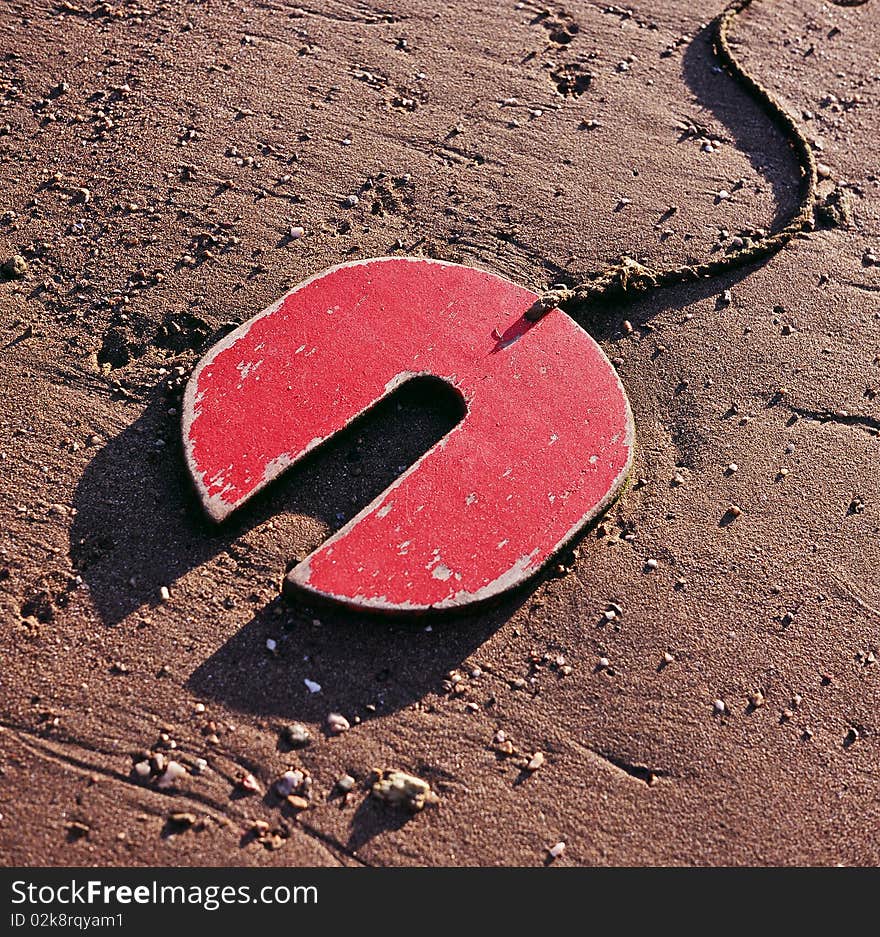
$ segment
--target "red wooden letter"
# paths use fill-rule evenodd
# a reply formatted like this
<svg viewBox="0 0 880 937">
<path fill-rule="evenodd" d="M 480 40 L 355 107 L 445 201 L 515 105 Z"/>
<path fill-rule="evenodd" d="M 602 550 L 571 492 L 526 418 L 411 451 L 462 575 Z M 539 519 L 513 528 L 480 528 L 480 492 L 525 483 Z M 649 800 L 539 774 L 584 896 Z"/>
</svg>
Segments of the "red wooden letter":
<svg viewBox="0 0 880 937">
<path fill-rule="evenodd" d="M 614 369 L 595 342 L 567 316 L 555 310 L 534 324 L 522 316 L 537 295 L 499 276 L 453 264 L 418 258 L 383 258 L 341 265 L 311 278 L 219 342 L 198 365 L 187 386 L 183 416 L 183 433 L 189 468 L 207 513 L 219 522 L 309 452 L 414 375 L 432 375 L 448 382 L 462 395 L 467 411 L 462 421 L 361 512 L 289 573 L 290 584 L 353 607 L 397 611 L 456 608 L 503 593 L 535 572 L 611 502 L 625 481 L 632 459 L 633 425 L 628 401 Z"/>
</svg>

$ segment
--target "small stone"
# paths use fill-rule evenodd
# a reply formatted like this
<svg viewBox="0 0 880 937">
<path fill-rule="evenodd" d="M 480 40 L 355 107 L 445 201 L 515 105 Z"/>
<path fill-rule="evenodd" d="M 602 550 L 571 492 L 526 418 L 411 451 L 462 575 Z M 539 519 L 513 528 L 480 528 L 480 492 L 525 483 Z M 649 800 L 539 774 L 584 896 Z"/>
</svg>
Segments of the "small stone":
<svg viewBox="0 0 880 937">
<path fill-rule="evenodd" d="M 0 266 L 0 273 L 9 278 L 20 279 L 25 277 L 28 272 L 28 266 L 27 262 L 23 256 L 19 254 L 14 254 Z"/>
<path fill-rule="evenodd" d="M 377 772 L 378 776 L 374 782 L 371 789 L 372 796 L 392 806 L 403 806 L 415 812 L 422 810 L 425 806 L 437 803 L 440 798 L 432 791 L 428 782 L 422 779 L 398 770 L 387 770 L 381 772 Z"/>
<path fill-rule="evenodd" d="M 304 228 L 300 226 L 295 226 L 291 225 L 288 229 L 288 235 L 291 240 L 296 240 L 300 239 L 304 236 L 305 232 Z"/>
<path fill-rule="evenodd" d="M 288 770 L 276 781 L 274 786 L 276 792 L 280 797 L 285 798 L 289 797 L 293 792 L 298 790 L 302 785 L 305 778 L 303 772 L 298 770 Z"/>
<path fill-rule="evenodd" d="M 165 769 L 158 778 L 157 783 L 157 787 L 161 789 L 167 789 L 174 786 L 180 779 L 186 776 L 186 769 L 176 761 L 169 761 Z"/>
<path fill-rule="evenodd" d="M 330 713 L 327 718 L 327 728 L 331 735 L 339 735 L 346 732 L 351 728 L 350 723 L 346 717 L 338 713 Z"/>
<path fill-rule="evenodd" d="M 164 585 L 160 587 L 159 593 L 161 601 L 164 602 L 168 602 L 170 599 L 170 589 Z"/>
<path fill-rule="evenodd" d="M 196 815 L 190 812 L 174 812 L 169 815 L 168 820 L 171 825 L 178 827 L 182 829 L 187 829 L 195 825 L 197 821 Z"/>
<path fill-rule="evenodd" d="M 88 836 L 90 832 L 90 827 L 86 824 L 79 821 L 73 821 L 67 825 L 67 830 L 69 838 L 72 840 L 80 839 Z"/>
<path fill-rule="evenodd" d="M 610 666 L 610 660 L 606 657 L 600 657 L 597 662 L 597 669 L 602 670 L 607 670 Z"/>
<path fill-rule="evenodd" d="M 275 653 L 277 650 L 277 641 L 269 637 L 266 641 L 266 646 L 267 650 L 271 653 Z"/>
<path fill-rule="evenodd" d="M 820 179 L 826 179 L 831 177 L 832 173 L 831 167 L 826 164 L 822 163 L 818 163 L 816 167 L 817 174 Z"/>
<path fill-rule="evenodd" d="M 677 487 L 683 485 L 685 482 L 685 478 L 680 472 L 676 472 L 673 476 L 671 482 L 672 485 Z"/>
<path fill-rule="evenodd" d="M 566 848 L 566 844 L 563 840 L 548 848 L 548 855 L 551 861 L 556 860 L 564 854 Z"/>
<path fill-rule="evenodd" d="M 756 709 L 763 705 L 765 701 L 765 697 L 761 691 L 755 691 L 749 695 L 748 700 L 750 706 Z"/>
<path fill-rule="evenodd" d="M 720 699 L 716 699 L 713 704 L 714 712 L 719 715 L 723 715 L 727 710 L 726 704 Z"/>
<path fill-rule="evenodd" d="M 300 748 L 309 744 L 311 740 L 311 735 L 308 729 L 302 723 L 295 723 L 285 726 L 282 732 L 282 736 L 287 743 L 295 748 Z"/>
<path fill-rule="evenodd" d="M 737 463 L 732 462 L 727 465 L 727 472 L 732 474 L 737 472 L 739 467 Z"/>
<path fill-rule="evenodd" d="M 655 558 L 650 558 L 645 561 L 645 569 L 648 571 L 652 571 L 658 568 L 658 562 Z"/>
<path fill-rule="evenodd" d="M 739 506 L 735 505 L 730 505 L 727 512 L 732 518 L 737 518 L 741 516 L 743 512 Z"/>
<path fill-rule="evenodd" d="M 203 758 L 196 758 L 193 765 L 193 771 L 197 774 L 201 774 L 205 772 L 208 768 L 208 762 Z"/>
<path fill-rule="evenodd" d="M 347 207 L 356 207 L 359 203 L 359 196 L 352 194 L 346 197 L 344 201 Z"/>
<path fill-rule="evenodd" d="M 237 786 L 243 791 L 250 794 L 257 794 L 261 793 L 261 788 L 258 781 L 252 773 L 247 772 L 240 776 L 237 782 Z"/>
<path fill-rule="evenodd" d="M 297 811 L 301 811 L 306 809 L 311 805 L 308 799 L 302 796 L 292 794 L 286 798 L 286 801 L 291 808 Z"/>
<path fill-rule="evenodd" d="M 856 728 L 851 726 L 848 730 L 845 739 L 845 744 L 850 745 L 854 744 L 860 737 L 860 733 Z"/>
<path fill-rule="evenodd" d="M 322 688 L 320 684 L 307 678 L 303 680 L 306 687 L 310 693 L 316 693 L 321 692 Z"/>
<path fill-rule="evenodd" d="M 665 651 L 662 657 L 662 663 L 665 667 L 669 665 L 675 661 L 675 657 L 669 652 Z"/>
<path fill-rule="evenodd" d="M 545 755 L 539 751 L 534 753 L 525 767 L 526 770 L 530 772 L 534 772 L 540 769 L 545 764 Z"/>
<path fill-rule="evenodd" d="M 343 793 L 348 793 L 352 791 L 356 783 L 354 778 L 348 774 L 343 774 L 336 782 L 336 786 L 339 791 Z"/>
<path fill-rule="evenodd" d="M 152 770 L 149 761 L 145 760 L 139 762 L 134 765 L 133 772 L 136 778 L 141 781 L 145 781 L 150 777 Z"/>
</svg>

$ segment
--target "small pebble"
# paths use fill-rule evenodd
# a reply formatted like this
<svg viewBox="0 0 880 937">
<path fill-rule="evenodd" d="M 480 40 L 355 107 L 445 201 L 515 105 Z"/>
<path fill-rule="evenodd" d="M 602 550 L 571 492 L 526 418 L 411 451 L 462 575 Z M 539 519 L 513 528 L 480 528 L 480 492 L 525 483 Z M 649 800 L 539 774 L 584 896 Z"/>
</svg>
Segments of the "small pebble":
<svg viewBox="0 0 880 937">
<path fill-rule="evenodd" d="M 151 766 L 149 762 L 145 760 L 135 764 L 133 771 L 137 779 L 144 781 L 150 777 L 151 773 Z"/>
<path fill-rule="evenodd" d="M 548 854 L 551 861 L 557 859 L 563 855 L 566 848 L 566 844 L 563 840 L 548 848 Z"/>
<path fill-rule="evenodd" d="M 346 717 L 338 713 L 330 713 L 327 718 L 327 728 L 331 735 L 338 735 L 346 732 L 351 728 L 350 723 Z"/>
<path fill-rule="evenodd" d="M 10 278 L 20 279 L 26 276 L 28 272 L 28 265 L 24 257 L 19 254 L 14 254 L 0 266 L 0 271 L 4 275 Z"/>
<path fill-rule="evenodd" d="M 534 753 L 530 760 L 525 766 L 527 771 L 534 772 L 540 769 L 544 765 L 545 757 L 542 752 L 539 751 Z"/>
<path fill-rule="evenodd" d="M 175 785 L 177 781 L 186 776 L 186 771 L 183 766 L 174 761 L 169 761 L 165 769 L 158 778 L 157 783 L 157 787 L 161 789 L 166 789 Z"/>
<path fill-rule="evenodd" d="M 321 692 L 322 688 L 320 684 L 307 678 L 303 680 L 306 687 L 310 693 L 316 693 Z"/>
<path fill-rule="evenodd" d="M 337 789 L 343 793 L 348 793 L 352 791 L 356 783 L 354 778 L 348 774 L 343 774 L 336 782 Z"/>
<path fill-rule="evenodd" d="M 650 558 L 645 561 L 645 569 L 651 571 L 657 569 L 659 564 L 657 560 L 653 558 Z"/>
<path fill-rule="evenodd" d="M 170 600 L 170 591 L 168 587 L 163 585 L 160 588 L 159 592 L 161 601 L 166 602 Z"/>
<path fill-rule="evenodd" d="M 727 710 L 726 704 L 720 699 L 716 699 L 713 704 L 714 712 L 719 715 L 723 715 Z"/>
<path fill-rule="evenodd" d="M 174 812 L 169 815 L 168 820 L 171 825 L 178 827 L 182 829 L 187 829 L 191 827 L 196 823 L 197 819 L 196 814 L 189 812 Z"/>
<path fill-rule="evenodd" d="M 311 735 L 308 729 L 302 723 L 295 723 L 285 726 L 282 731 L 282 735 L 285 741 L 293 747 L 299 748 L 308 745 L 311 740 Z"/>
<path fill-rule="evenodd" d="M 276 781 L 274 786 L 277 794 L 284 799 L 300 788 L 304 780 L 304 776 L 302 772 L 298 770 L 288 770 Z"/>
<path fill-rule="evenodd" d="M 372 796 L 392 806 L 403 806 L 415 812 L 422 810 L 427 805 L 436 804 L 439 800 L 439 796 L 431 790 L 430 784 L 422 779 L 398 770 L 387 770 L 376 773 L 377 778 L 374 782 L 371 789 Z"/>
<path fill-rule="evenodd" d="M 257 794 L 261 793 L 261 788 L 258 781 L 253 774 L 248 772 L 243 774 L 238 780 L 237 786 L 246 793 Z"/>
<path fill-rule="evenodd" d="M 763 693 L 759 691 L 755 691 L 749 695 L 748 699 L 749 705 L 753 708 L 758 708 L 764 704 L 765 700 Z"/>
</svg>

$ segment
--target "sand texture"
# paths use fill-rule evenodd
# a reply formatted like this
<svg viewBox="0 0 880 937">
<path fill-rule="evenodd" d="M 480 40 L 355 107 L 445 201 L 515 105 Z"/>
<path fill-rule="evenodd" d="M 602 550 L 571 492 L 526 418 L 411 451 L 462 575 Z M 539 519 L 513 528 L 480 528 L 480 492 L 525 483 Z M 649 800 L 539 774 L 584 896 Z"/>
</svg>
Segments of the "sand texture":
<svg viewBox="0 0 880 937">
<path fill-rule="evenodd" d="M 45 865 L 542 865 L 562 840 L 561 864 L 875 864 L 880 862 L 880 472 L 880 169 L 878 145 L 880 2 L 850 8 L 811 0 L 763 1 L 739 20 L 732 38 L 744 61 L 783 101 L 817 149 L 821 194 L 840 188 L 851 202 L 852 222 L 801 236 L 772 260 L 713 280 L 620 302 L 580 320 L 619 368 L 638 428 L 633 484 L 562 565 L 493 607 L 468 615 L 393 623 L 282 599 L 284 572 L 362 508 L 452 425 L 448 400 L 411 391 L 323 450 L 220 528 L 205 520 L 186 473 L 180 445 L 180 396 L 187 375 L 212 343 L 304 279 L 341 262 L 398 253 L 472 264 L 537 290 L 599 271 L 625 254 L 659 266 L 708 258 L 748 230 L 782 225 L 798 204 L 798 166 L 784 138 L 713 59 L 708 27 L 722 3 L 639 0 L 631 10 L 578 0 L 544 8 L 531 3 L 409 0 L 115 0 L 1 2 L 0 16 L 0 262 L 21 254 L 28 272 L 0 283 L 0 863 Z M 370 795 L 371 770 L 401 770 L 426 781 L 440 800 L 414 812 Z M 310 731 L 310 745 L 291 748 L 283 729 L 298 722 Z M 270 792 L 287 769 L 293 802 Z M 349 731 L 328 731 L 329 714 L 344 716 Z"/>
</svg>

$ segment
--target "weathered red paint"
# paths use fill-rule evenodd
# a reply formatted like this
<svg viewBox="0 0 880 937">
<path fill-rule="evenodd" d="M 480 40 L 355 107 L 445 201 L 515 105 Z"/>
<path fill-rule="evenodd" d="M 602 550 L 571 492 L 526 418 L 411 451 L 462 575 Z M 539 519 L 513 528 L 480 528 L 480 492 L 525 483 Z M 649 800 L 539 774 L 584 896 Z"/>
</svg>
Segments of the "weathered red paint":
<svg viewBox="0 0 880 937">
<path fill-rule="evenodd" d="M 185 393 L 183 431 L 189 467 L 207 512 L 219 522 L 298 460 L 412 376 L 433 375 L 446 381 L 460 392 L 467 408 L 463 420 L 382 494 L 289 573 L 289 583 L 355 607 L 396 611 L 457 607 L 497 595 L 537 571 L 591 519 L 607 507 L 624 482 L 632 458 L 633 426 L 629 405 L 616 373 L 596 343 L 573 320 L 557 311 L 532 324 L 523 315 L 537 295 L 501 277 L 467 267 L 418 258 L 382 258 L 338 266 L 307 281 L 218 343 L 196 368 Z"/>
</svg>

